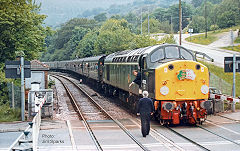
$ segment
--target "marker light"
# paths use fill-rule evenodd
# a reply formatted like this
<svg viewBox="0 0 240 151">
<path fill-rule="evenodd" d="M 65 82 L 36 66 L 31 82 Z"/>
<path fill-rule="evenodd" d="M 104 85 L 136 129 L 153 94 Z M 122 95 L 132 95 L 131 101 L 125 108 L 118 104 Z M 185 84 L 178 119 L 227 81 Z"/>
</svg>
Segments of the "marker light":
<svg viewBox="0 0 240 151">
<path fill-rule="evenodd" d="M 162 88 L 161 86 L 160 93 L 163 95 L 167 95 L 169 92 L 169 88 L 167 86 L 163 86 Z"/>
<path fill-rule="evenodd" d="M 207 85 L 203 85 L 201 88 L 201 92 L 204 94 L 207 94 L 209 91 L 209 89 Z"/>
</svg>

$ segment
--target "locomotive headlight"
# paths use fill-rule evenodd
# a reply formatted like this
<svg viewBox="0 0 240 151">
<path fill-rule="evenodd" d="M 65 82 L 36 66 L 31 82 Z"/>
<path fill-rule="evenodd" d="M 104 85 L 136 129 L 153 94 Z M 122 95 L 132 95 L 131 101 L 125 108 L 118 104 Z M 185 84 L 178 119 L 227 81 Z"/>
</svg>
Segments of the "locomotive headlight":
<svg viewBox="0 0 240 151">
<path fill-rule="evenodd" d="M 167 111 L 170 111 L 174 109 L 175 108 L 175 104 L 171 102 L 164 102 L 162 106 L 163 109 Z"/>
<path fill-rule="evenodd" d="M 169 88 L 167 86 L 163 86 L 162 88 L 161 86 L 160 93 L 163 95 L 167 95 L 169 92 Z"/>
<path fill-rule="evenodd" d="M 209 91 L 209 89 L 207 85 L 203 85 L 201 88 L 201 92 L 204 94 L 207 94 Z"/>
</svg>

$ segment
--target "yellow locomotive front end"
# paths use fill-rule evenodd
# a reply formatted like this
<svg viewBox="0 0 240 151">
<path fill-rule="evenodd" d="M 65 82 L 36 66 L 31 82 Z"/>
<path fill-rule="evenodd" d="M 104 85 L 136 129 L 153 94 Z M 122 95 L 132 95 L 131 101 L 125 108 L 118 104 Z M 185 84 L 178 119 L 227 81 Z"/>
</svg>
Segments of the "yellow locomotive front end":
<svg viewBox="0 0 240 151">
<path fill-rule="evenodd" d="M 158 113 L 160 121 L 166 123 L 166 122 L 176 124 L 183 122 L 193 124 L 204 121 L 206 116 L 206 109 L 211 108 L 211 104 L 208 100 L 207 102 L 209 90 L 209 75 L 208 68 L 202 64 L 198 62 L 190 60 L 176 60 L 165 63 L 161 65 L 155 69 L 155 104 L 154 102 L 155 109 Z"/>
<path fill-rule="evenodd" d="M 172 61 L 164 64 L 159 67 L 160 68 L 155 69 L 155 92 L 156 100 L 173 100 L 177 101 L 188 100 L 200 100 L 207 99 L 208 97 L 209 77 L 208 68 L 202 64 L 199 63 L 194 61 L 186 60 L 175 60 L 177 61 Z"/>
</svg>

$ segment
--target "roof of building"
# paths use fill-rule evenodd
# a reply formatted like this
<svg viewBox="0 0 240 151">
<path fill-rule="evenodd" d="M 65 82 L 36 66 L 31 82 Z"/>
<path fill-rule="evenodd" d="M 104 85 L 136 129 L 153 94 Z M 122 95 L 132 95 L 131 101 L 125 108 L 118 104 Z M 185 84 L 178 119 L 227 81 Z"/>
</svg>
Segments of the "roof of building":
<svg viewBox="0 0 240 151">
<path fill-rule="evenodd" d="M 49 70 L 49 66 L 48 65 L 43 63 L 38 60 L 32 60 L 31 63 L 31 70 L 34 71 L 48 71 Z"/>
</svg>

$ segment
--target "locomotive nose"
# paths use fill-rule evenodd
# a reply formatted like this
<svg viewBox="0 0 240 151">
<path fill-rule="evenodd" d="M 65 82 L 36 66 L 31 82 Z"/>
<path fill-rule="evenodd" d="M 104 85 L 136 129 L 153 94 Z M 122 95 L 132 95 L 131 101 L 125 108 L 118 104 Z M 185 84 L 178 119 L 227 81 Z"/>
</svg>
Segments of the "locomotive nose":
<svg viewBox="0 0 240 151">
<path fill-rule="evenodd" d="M 188 60 L 175 60 L 177 61 L 172 61 L 165 64 L 160 65 L 155 71 L 155 86 L 156 90 L 155 91 L 155 95 L 157 100 L 188 100 L 207 99 L 208 97 L 208 92 L 209 76 L 207 67 L 203 65 L 200 63 Z"/>
</svg>

